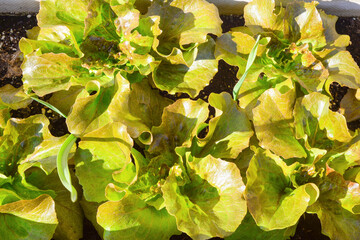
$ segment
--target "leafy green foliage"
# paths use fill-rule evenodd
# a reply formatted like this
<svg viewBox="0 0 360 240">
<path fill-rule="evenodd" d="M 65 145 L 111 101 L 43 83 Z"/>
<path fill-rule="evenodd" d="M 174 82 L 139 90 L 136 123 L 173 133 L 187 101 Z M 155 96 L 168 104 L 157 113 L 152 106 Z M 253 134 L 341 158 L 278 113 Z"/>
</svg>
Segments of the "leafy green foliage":
<svg viewBox="0 0 360 240">
<path fill-rule="evenodd" d="M 345 48 L 350 42 L 349 36 L 336 34 L 335 26 L 336 18 L 316 9 L 317 3 L 291 2 L 284 7 L 276 6 L 274 0 L 254 0 L 244 8 L 245 25 L 223 34 L 217 8 L 204 0 L 154 0 L 146 11 L 141 12 L 133 0 L 74 0 L 70 6 L 66 0 L 41 0 L 37 26 L 28 32 L 28 38 L 21 39 L 20 48 L 23 53 L 23 87 L 17 89 L 7 85 L 0 89 L 0 215 L 5 224 L 0 224 L 0 233 L 10 239 L 81 239 L 83 212 L 104 239 L 168 239 L 173 235 L 184 232 L 194 239 L 218 237 L 229 239 L 287 239 L 294 234 L 298 220 L 305 213 L 317 214 L 322 224 L 322 232 L 332 239 L 356 239 L 360 223 L 360 142 L 359 131 L 348 130 L 347 123 L 359 118 L 359 68 Z M 48 131 L 49 121 L 42 114 L 23 119 L 11 119 L 11 111 L 28 106 L 33 99 L 63 113 L 70 135 L 55 137 Z M 233 91 L 233 97 L 227 93 L 211 93 L 206 102 L 197 96 L 215 75 L 219 58 L 239 68 L 238 75 L 239 81 Z M 338 112 L 330 111 L 329 86 L 334 81 L 350 88 Z M 39 99 L 50 93 L 47 102 Z M 77 192 L 80 202 L 73 203 Z"/>
<path fill-rule="evenodd" d="M 49 0 L 42 1 L 38 17 L 39 27 L 32 30 L 28 39 L 21 39 L 20 47 L 24 54 L 23 71 L 23 80 L 26 91 L 33 91 L 40 96 L 62 90 L 67 90 L 72 86 L 80 85 L 85 86 L 91 81 L 108 77 L 113 78 L 117 71 L 124 71 L 128 76 L 131 82 L 136 82 L 151 74 L 157 87 L 170 93 L 185 92 L 194 97 L 211 79 L 217 71 L 217 62 L 213 54 L 214 42 L 207 34 L 221 35 L 221 22 L 215 6 L 203 0 L 197 0 L 190 3 L 183 0 L 174 0 L 165 2 L 155 1 L 151 6 L 146 14 L 141 14 L 135 7 L 133 2 L 111 1 L 100 0 L 94 1 L 87 0 L 83 1 L 77 0 L 73 2 L 71 8 L 67 8 L 65 1 Z M 161 70 L 165 66 L 172 74 L 163 75 Z M 197 85 L 190 84 L 196 78 Z"/>
<path fill-rule="evenodd" d="M 34 237 L 40 239 L 50 239 L 53 237 L 60 240 L 64 236 L 69 239 L 79 239 L 82 235 L 82 222 L 83 217 L 78 203 L 74 203 L 70 201 L 70 197 L 60 181 L 55 170 L 56 166 L 56 157 L 61 144 L 65 141 L 65 137 L 59 138 L 53 137 L 48 130 L 49 123 L 45 116 L 39 115 L 35 115 L 26 119 L 9 119 L 4 130 L 4 134 L 0 140 L 0 152 L 1 160 L 0 174 L 1 178 L 0 185 L 0 213 L 4 222 L 1 229 L 1 233 L 9 239 L 30 239 Z M 72 215 L 74 221 L 64 223 L 64 220 Z M 67 209 L 77 209 L 77 211 L 69 213 Z M 11 222 L 11 226 L 7 225 Z"/>
</svg>

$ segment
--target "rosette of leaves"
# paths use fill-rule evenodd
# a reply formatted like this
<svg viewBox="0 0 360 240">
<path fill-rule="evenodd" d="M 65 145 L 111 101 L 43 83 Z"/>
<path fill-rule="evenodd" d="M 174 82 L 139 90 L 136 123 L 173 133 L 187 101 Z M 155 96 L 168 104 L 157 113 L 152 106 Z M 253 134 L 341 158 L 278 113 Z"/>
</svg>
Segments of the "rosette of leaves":
<svg viewBox="0 0 360 240">
<path fill-rule="evenodd" d="M 254 134 L 244 111 L 240 110 L 230 95 L 226 93 L 210 95 L 209 102 L 216 110 L 215 117 L 209 123 L 209 134 L 204 138 L 196 135 L 207 125 L 206 120 L 209 114 L 209 104 L 201 100 L 180 99 L 173 103 L 169 102 L 158 114 L 155 110 L 159 105 L 157 97 L 145 92 L 148 87 L 137 82 L 131 90 L 123 78 L 119 76 L 118 83 L 119 88 L 115 100 L 111 105 L 109 114 L 114 116 L 110 123 L 99 129 L 89 132 L 82 137 L 75 155 L 76 174 L 83 189 L 87 208 L 86 213 L 95 225 L 101 225 L 100 234 L 106 239 L 152 239 L 150 238 L 167 239 L 172 235 L 185 232 L 194 239 L 205 239 L 213 237 L 225 237 L 231 235 L 239 225 L 246 214 L 246 205 L 243 196 L 245 187 L 236 164 L 223 160 L 234 158 L 249 145 L 249 139 Z M 142 110 L 130 108 L 127 101 L 119 101 L 124 96 L 128 99 L 138 96 L 142 91 L 148 100 L 146 105 L 140 103 Z M 129 115 L 124 118 L 121 113 L 114 115 L 114 109 L 127 110 Z M 224 131 L 230 124 L 231 119 L 237 119 L 237 124 L 233 124 L 229 131 Z M 142 135 L 150 135 L 149 139 L 132 137 Z M 89 175 L 94 181 L 88 181 Z M 227 208 L 230 203 L 233 208 Z M 214 171 L 221 168 L 221 172 Z M 97 203 L 92 206 L 90 202 Z"/>
<path fill-rule="evenodd" d="M 284 93 L 295 87 L 298 96 L 314 92 L 324 92 L 329 95 L 329 85 L 335 81 L 356 90 L 360 87 L 360 69 L 345 48 L 350 42 L 349 36 L 336 34 L 335 25 L 337 17 L 325 14 L 322 10 L 316 8 L 317 2 L 308 3 L 295 1 L 287 3 L 285 7 L 276 7 L 274 0 L 259 1 L 255 0 L 245 6 L 244 13 L 245 27 L 237 27 L 217 39 L 216 54 L 217 58 L 225 60 L 228 64 L 239 66 L 238 77 L 244 74 L 247 58 L 258 34 L 261 36 L 256 59 L 249 71 L 238 96 L 239 103 L 242 108 L 247 109 L 248 115 L 252 115 L 251 111 L 255 106 L 258 99 L 267 89 L 275 88 Z M 292 84 L 286 83 L 290 80 Z"/>
<path fill-rule="evenodd" d="M 24 60 L 22 66 L 24 88 L 26 92 L 34 92 L 39 96 L 63 90 L 67 90 L 73 86 L 84 86 L 89 82 L 94 80 L 99 81 L 102 86 L 113 82 L 114 73 L 121 70 L 129 82 L 138 82 L 153 72 L 154 83 L 159 88 L 173 94 L 177 92 L 184 92 L 193 97 L 208 83 L 217 71 L 217 62 L 213 54 L 215 43 L 207 34 L 221 35 L 221 21 L 216 7 L 204 0 L 188 1 L 180 0 L 164 1 L 158 0 L 153 2 L 146 14 L 141 14 L 134 4 L 135 0 L 122 1 L 118 0 L 74 0 L 70 6 L 66 0 L 46 0 L 40 2 L 40 10 L 37 16 L 38 26 L 28 32 L 28 38 L 23 38 L 20 43 L 20 48 L 24 55 Z"/>
<path fill-rule="evenodd" d="M 258 104 L 253 110 L 253 121 L 257 137 L 259 142 L 253 141 L 251 148 L 243 151 L 236 161 L 239 168 L 246 169 L 246 184 L 245 197 L 249 211 L 254 221 L 253 223 L 249 220 L 234 233 L 233 239 L 240 236 L 254 237 L 258 236 L 277 237 L 285 240 L 292 232 L 298 220 L 303 213 L 317 214 L 322 224 L 322 233 L 333 239 L 346 239 L 357 238 L 354 234 L 360 223 L 358 211 L 360 198 L 359 191 L 359 134 L 349 130 L 346 124 L 346 119 L 341 113 L 330 111 L 329 106 L 330 98 L 323 94 L 315 92 L 296 99 L 293 90 L 283 95 L 278 89 L 269 89 L 260 96 Z M 253 235 L 249 232 L 245 235 L 241 230 L 246 226 L 252 229 Z M 253 226 L 254 223 L 266 233 Z"/>
<path fill-rule="evenodd" d="M 246 184 L 245 197 L 251 217 L 247 219 L 229 239 L 235 239 L 243 237 L 254 238 L 261 236 L 277 239 L 287 239 L 292 232 L 300 216 L 306 212 L 317 215 L 322 223 L 322 233 L 333 239 L 347 239 L 356 238 L 354 232 L 359 226 L 358 204 L 360 199 L 358 194 L 359 134 L 349 130 L 346 123 L 356 117 L 360 70 L 345 48 L 349 43 L 349 37 L 338 35 L 335 30 L 336 17 L 327 15 L 316 9 L 316 3 L 291 2 L 285 7 L 275 7 L 275 1 L 255 1 L 246 5 L 244 14 L 246 26 L 232 29 L 217 40 L 216 55 L 230 64 L 239 67 L 238 77 L 245 73 L 246 60 L 254 44 L 257 35 L 261 35 L 256 59 L 248 72 L 237 99 L 241 108 L 245 109 L 254 126 L 257 141 L 253 141 L 253 146 L 240 154 L 236 162 L 240 168 L 246 170 Z M 350 95 L 345 99 L 348 104 L 345 116 L 329 109 L 329 86 L 334 80 L 350 88 Z"/>
<path fill-rule="evenodd" d="M 82 227 L 83 215 L 79 203 L 75 203 L 71 202 L 69 194 L 59 180 L 56 171 L 56 156 L 59 149 L 67 136 L 59 138 L 51 136 L 48 127 L 49 123 L 45 116 L 39 115 L 35 115 L 25 119 L 21 119 L 9 118 L 6 122 L 0 141 L 0 206 L 1 224 L 0 231 L 3 239 L 78 239 L 82 237 Z"/>
</svg>

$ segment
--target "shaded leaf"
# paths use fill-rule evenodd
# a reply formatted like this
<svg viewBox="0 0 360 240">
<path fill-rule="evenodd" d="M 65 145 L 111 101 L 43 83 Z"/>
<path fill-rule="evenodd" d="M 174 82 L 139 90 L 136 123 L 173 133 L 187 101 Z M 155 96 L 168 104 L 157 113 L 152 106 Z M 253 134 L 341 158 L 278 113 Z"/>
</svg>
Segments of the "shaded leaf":
<svg viewBox="0 0 360 240">
<path fill-rule="evenodd" d="M 22 165 L 29 165 L 37 163 L 39 163 L 42 169 L 48 174 L 52 172 L 56 167 L 56 162 L 57 156 L 62 145 L 68 136 L 69 135 L 64 135 L 66 136 L 58 137 L 53 137 L 53 136 L 46 138 L 37 146 L 36 147 L 33 152 L 29 155 L 22 161 L 21 162 Z M 70 153 L 69 158 L 72 158 L 74 155 L 76 147 L 74 146 L 73 146 Z"/>
<path fill-rule="evenodd" d="M 300 105 L 300 99 L 297 103 L 294 109 L 295 122 L 297 136 L 306 139 L 311 147 L 315 147 L 323 149 L 331 149 L 334 141 L 345 142 L 349 142 L 352 138 L 346 124 L 346 120 L 344 116 L 336 112 L 331 111 L 329 108 L 330 102 L 329 104 L 330 99 L 326 95 L 318 93 L 311 93 L 311 94 L 304 96 L 301 101 L 301 108 Z"/>
<path fill-rule="evenodd" d="M 360 91 L 358 88 L 357 90 L 353 89 L 348 89 L 347 93 L 343 97 L 340 102 L 340 110 L 344 115 L 346 119 L 347 122 L 355 121 L 359 119 L 360 119 Z"/>
<path fill-rule="evenodd" d="M 147 14 L 149 16 L 160 16 L 160 24 L 159 26 L 162 32 L 156 39 L 156 41 L 153 46 L 158 53 L 170 60 L 174 59 L 173 64 L 185 64 L 185 62 L 176 60 L 177 56 L 175 55 L 182 55 L 182 50 L 186 49 L 187 45 L 195 43 L 203 43 L 207 41 L 207 34 L 221 35 L 221 24 L 222 22 L 218 14 L 218 10 L 214 5 L 202 0 L 194 0 L 190 2 L 182 0 L 173 0 L 166 2 L 156 0 L 150 7 Z"/>
<path fill-rule="evenodd" d="M 240 225 L 234 233 L 228 237 L 225 238 L 225 240 L 251 239 L 256 240 L 261 240 L 265 239 L 270 240 L 284 240 L 288 239 L 291 234 L 292 236 L 291 229 L 286 229 L 267 231 L 262 230 L 259 226 L 257 226 L 250 213 L 247 213 L 247 214 L 244 219 Z"/>
<path fill-rule="evenodd" d="M 339 51 L 334 54 L 329 54 L 330 56 L 326 58 L 325 62 L 326 66 L 329 70 L 330 75 L 327 81 L 330 83 L 335 81 L 339 83 L 344 86 L 346 86 L 350 88 L 357 89 L 360 87 L 360 69 L 356 62 L 348 51 Z"/>
</svg>

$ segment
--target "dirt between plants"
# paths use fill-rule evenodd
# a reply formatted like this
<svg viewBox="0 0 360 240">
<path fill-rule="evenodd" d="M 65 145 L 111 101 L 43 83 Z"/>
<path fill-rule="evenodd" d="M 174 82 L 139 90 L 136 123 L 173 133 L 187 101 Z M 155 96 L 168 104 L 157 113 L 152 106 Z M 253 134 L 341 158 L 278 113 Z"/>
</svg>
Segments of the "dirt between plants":
<svg viewBox="0 0 360 240">
<path fill-rule="evenodd" d="M 19 88 L 22 84 L 21 77 L 21 54 L 18 47 L 19 40 L 26 35 L 26 30 L 36 26 L 37 22 L 35 16 L 31 15 L 25 16 L 0 16 L 0 87 L 9 84 Z M 219 71 L 207 87 L 204 88 L 196 98 L 200 98 L 206 101 L 211 92 L 219 93 L 225 91 L 231 94 L 232 90 L 236 83 L 236 76 L 237 68 L 230 66 L 223 61 L 219 61 Z M 50 130 L 53 135 L 57 136 L 61 136 L 68 133 L 65 120 L 49 109 L 36 102 L 32 102 L 27 108 L 11 111 L 12 117 L 25 118 L 38 113 L 44 113 L 50 119 Z M 360 65 L 360 18 L 339 18 L 336 27 L 339 34 L 346 34 L 350 36 L 352 44 L 347 48 L 351 53 L 358 65 Z M 320 222 L 315 215 L 305 214 L 300 220 L 295 234 L 292 240 L 327 240 L 329 238 L 321 234 L 321 229 Z M 341 100 L 347 91 L 347 87 L 342 87 L 338 84 L 334 83 L 331 87 L 331 93 L 334 99 L 331 102 L 331 109 L 337 112 Z M 236 27 L 244 24 L 243 16 L 235 15 L 220 16 L 224 22 L 223 27 L 224 32 L 229 31 L 232 27 Z M 85 220 L 84 227 L 84 240 L 94 240 L 101 239 L 89 221 Z M 171 236 L 171 240 L 191 240 L 186 234 Z M 349 128 L 353 130 L 360 128 L 360 120 L 348 123 Z M 185 95 L 169 96 L 174 99 L 188 97 Z M 48 99 L 51 96 L 45 96 L 44 100 Z M 221 238 L 212 238 L 216 240 Z"/>
</svg>

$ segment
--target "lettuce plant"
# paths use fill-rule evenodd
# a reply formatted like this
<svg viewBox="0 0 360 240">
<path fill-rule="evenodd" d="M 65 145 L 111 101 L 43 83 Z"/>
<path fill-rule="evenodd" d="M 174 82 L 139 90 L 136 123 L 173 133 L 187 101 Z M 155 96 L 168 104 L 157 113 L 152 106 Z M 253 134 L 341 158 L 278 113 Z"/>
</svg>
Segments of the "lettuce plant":
<svg viewBox="0 0 360 240">
<path fill-rule="evenodd" d="M 301 215 L 305 212 L 317 215 L 321 221 L 322 232 L 332 239 L 356 239 L 355 232 L 360 223 L 359 215 L 354 211 L 359 201 L 359 183 L 357 178 L 359 159 L 359 133 L 350 131 L 347 126 L 348 119 L 340 113 L 330 111 L 329 106 L 330 97 L 329 86 L 334 81 L 353 89 L 352 95 L 359 89 L 359 68 L 345 48 L 349 43 L 348 36 L 337 34 L 335 28 L 336 17 L 327 15 L 323 12 L 316 9 L 316 3 L 292 2 L 285 7 L 275 7 L 275 1 L 260 1 L 254 0 L 244 8 L 245 26 L 236 28 L 217 39 L 216 56 L 231 64 L 239 67 L 238 76 L 247 75 L 237 98 L 240 107 L 246 111 L 247 115 L 252 121 L 257 139 L 246 154 L 250 155 L 250 162 L 240 155 L 237 164 L 246 170 L 246 184 L 245 197 L 250 212 L 257 225 L 268 232 L 268 236 L 280 234 L 278 229 L 287 229 L 283 234 L 284 240 Z M 246 60 L 255 41 L 260 36 L 257 57 L 249 70 Z M 233 236 L 245 236 L 239 229 Z M 356 109 L 356 105 L 349 104 L 349 108 Z M 344 202 L 350 203 L 347 207 Z"/>
<path fill-rule="evenodd" d="M 39 26 L 30 31 L 27 39 L 21 39 L 20 48 L 24 54 L 23 71 L 23 79 L 25 90 L 34 92 L 40 96 L 62 90 L 66 90 L 74 86 L 85 86 L 88 82 L 97 81 L 103 86 L 113 83 L 114 74 L 119 71 L 131 82 L 138 82 L 152 74 L 153 83 L 160 89 L 167 91 L 172 94 L 183 91 L 193 97 L 208 83 L 217 71 L 217 62 L 213 56 L 214 42 L 207 34 L 221 35 L 221 22 L 215 6 L 203 0 L 189 2 L 180 0 L 168 1 L 154 1 L 145 14 L 141 14 L 134 5 L 135 0 L 120 1 L 112 0 L 84 1 L 76 0 L 70 5 L 64 0 L 47 0 L 40 3 L 40 11 L 37 17 Z"/>
<path fill-rule="evenodd" d="M 246 109 L 251 117 L 251 110 L 255 107 L 257 100 L 263 92 L 270 88 L 276 88 L 285 93 L 295 85 L 299 90 L 298 94 L 305 94 L 324 91 L 329 93 L 329 85 L 335 81 L 345 86 L 355 89 L 359 88 L 360 83 L 358 74 L 359 68 L 345 48 L 350 42 L 349 36 L 337 34 L 335 28 L 336 18 L 316 9 L 317 2 L 308 3 L 298 2 L 288 4 L 286 8 L 275 6 L 275 1 L 252 1 L 244 9 L 245 27 L 236 28 L 220 37 L 217 41 L 216 54 L 217 58 L 225 60 L 229 64 L 239 67 L 238 76 L 242 76 L 245 72 L 246 60 L 255 41 L 256 36 L 261 36 L 257 57 L 239 93 L 238 99 L 241 107 Z"/>
<path fill-rule="evenodd" d="M 0 202 L 0 211 L 6 223 L 16 221 L 11 227 L 17 235 L 11 239 L 80 239 L 82 231 L 82 210 L 103 239 L 167 239 L 182 232 L 197 240 L 219 237 L 227 239 L 287 239 L 294 234 L 299 218 L 305 213 L 316 214 L 321 221 L 323 233 L 333 239 L 356 239 L 360 223 L 360 151 L 360 132 L 348 130 L 347 123 L 356 117 L 360 70 L 346 49 L 350 37 L 336 34 L 335 27 L 336 18 L 316 9 L 316 3 L 291 2 L 285 7 L 276 7 L 273 0 L 254 0 L 245 7 L 245 25 L 222 35 L 217 8 L 203 0 L 154 0 L 146 11 L 140 12 L 134 0 L 75 0 L 70 6 L 66 0 L 41 0 L 38 24 L 19 44 L 23 54 L 23 87 L 16 89 L 8 85 L 0 89 Z M 11 118 L 10 109 L 24 108 L 33 100 L 39 101 L 64 116 L 70 135 L 53 137 L 48 130 L 49 121 L 41 114 L 24 119 Z M 206 101 L 195 98 L 216 73 L 219 58 L 239 68 L 239 83 L 232 93 L 211 93 Z M 334 112 L 329 109 L 330 100 L 329 85 L 335 81 L 351 89 L 340 112 Z M 166 98 L 162 91 L 172 94 L 185 93 L 191 98 Z M 9 236 L 8 225 L 1 223 L 0 232 Z M 48 93 L 47 102 L 38 99 Z"/>
</svg>

